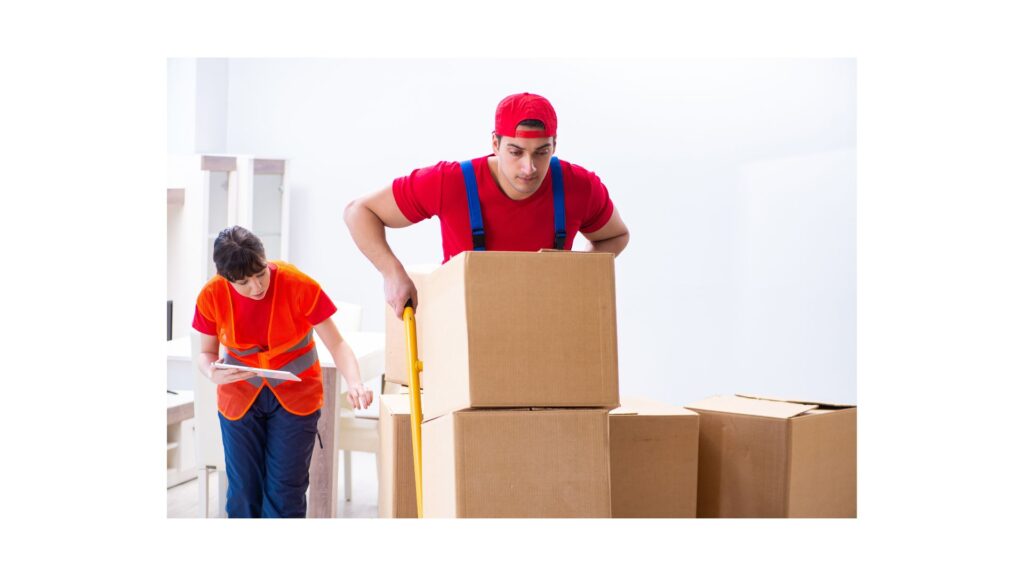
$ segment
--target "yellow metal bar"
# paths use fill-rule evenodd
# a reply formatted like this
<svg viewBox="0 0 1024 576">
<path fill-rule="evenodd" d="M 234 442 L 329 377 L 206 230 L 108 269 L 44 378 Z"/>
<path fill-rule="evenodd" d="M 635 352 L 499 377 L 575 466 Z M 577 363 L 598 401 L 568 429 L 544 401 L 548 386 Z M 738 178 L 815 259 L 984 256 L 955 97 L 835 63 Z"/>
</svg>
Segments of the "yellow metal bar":
<svg viewBox="0 0 1024 576">
<path fill-rule="evenodd" d="M 416 330 L 414 311 L 411 306 L 406 306 L 403 313 L 403 318 L 406 330 L 407 350 L 407 357 L 409 373 L 409 385 L 411 412 L 411 423 L 416 491 L 418 517 L 423 518 L 422 473 L 421 431 L 422 419 L 419 374 L 422 369 L 422 363 L 418 357 Z"/>
</svg>

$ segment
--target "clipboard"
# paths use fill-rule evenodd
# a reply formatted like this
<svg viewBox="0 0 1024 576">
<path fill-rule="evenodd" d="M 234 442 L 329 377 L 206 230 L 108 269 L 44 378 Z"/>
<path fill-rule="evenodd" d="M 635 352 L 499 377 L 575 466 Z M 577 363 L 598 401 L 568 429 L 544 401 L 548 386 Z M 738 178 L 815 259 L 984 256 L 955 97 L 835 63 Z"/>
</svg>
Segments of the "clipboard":
<svg viewBox="0 0 1024 576">
<path fill-rule="evenodd" d="M 301 381 L 301 379 L 292 373 L 287 371 L 257 368 L 253 367 L 225 364 L 220 362 L 216 362 L 212 365 L 217 368 L 226 369 L 235 369 L 254 373 L 259 376 L 266 378 L 271 378 L 280 380 Z"/>
</svg>

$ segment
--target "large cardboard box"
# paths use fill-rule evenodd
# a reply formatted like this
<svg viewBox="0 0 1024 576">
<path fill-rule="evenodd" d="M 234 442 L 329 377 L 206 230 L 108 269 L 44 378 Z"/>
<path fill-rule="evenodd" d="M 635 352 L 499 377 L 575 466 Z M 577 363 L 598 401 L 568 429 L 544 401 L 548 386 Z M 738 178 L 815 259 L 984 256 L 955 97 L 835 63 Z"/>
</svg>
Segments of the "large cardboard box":
<svg viewBox="0 0 1024 576">
<path fill-rule="evenodd" d="M 384 381 L 408 386 L 409 382 L 407 356 L 407 346 L 404 322 L 396 316 L 392 308 L 385 303 L 385 358 Z M 417 290 L 419 302 L 422 302 L 421 286 L 425 278 L 440 266 L 433 264 L 422 264 L 407 267 L 406 271 Z M 416 314 L 417 332 L 421 333 L 423 329 L 421 316 Z"/>
<path fill-rule="evenodd" d="M 424 391 L 423 410 L 425 420 L 467 408 L 534 407 L 616 407 L 619 403 L 614 268 L 614 257 L 610 254 L 559 252 L 535 253 L 511 252 L 465 252 L 453 258 L 423 281 L 417 315 L 420 357 L 424 364 L 420 382 Z"/>
<path fill-rule="evenodd" d="M 424 517 L 493 517 L 514 518 L 537 517 L 609 517 L 611 513 L 609 462 L 608 411 L 597 409 L 487 409 L 455 412 L 424 423 L 422 428 Z"/>
<path fill-rule="evenodd" d="M 378 468 L 378 516 L 384 518 L 414 518 L 418 517 L 416 498 L 409 398 L 408 394 L 382 394 L 379 399 L 379 447 L 377 456 Z"/>
<path fill-rule="evenodd" d="M 612 516 L 619 518 L 696 518 L 697 500 L 699 416 L 696 412 L 641 398 L 623 398 L 621 407 L 610 412 L 609 419 Z"/>
<path fill-rule="evenodd" d="M 856 517 L 856 406 L 814 402 L 790 401 L 751 396 L 715 396 L 686 406 L 701 415 L 698 481 L 698 517 Z"/>
</svg>

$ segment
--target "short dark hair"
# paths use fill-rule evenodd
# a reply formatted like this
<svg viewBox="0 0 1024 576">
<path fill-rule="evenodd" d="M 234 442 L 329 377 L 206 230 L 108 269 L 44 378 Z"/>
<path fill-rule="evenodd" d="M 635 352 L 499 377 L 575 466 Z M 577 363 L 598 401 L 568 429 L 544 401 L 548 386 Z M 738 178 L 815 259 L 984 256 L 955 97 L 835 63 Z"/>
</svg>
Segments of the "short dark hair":
<svg viewBox="0 0 1024 576">
<path fill-rule="evenodd" d="M 527 119 L 520 122 L 517 126 L 517 128 L 523 127 L 524 128 L 538 129 L 542 130 L 546 128 L 545 124 L 542 121 L 534 119 Z M 498 134 L 497 136 L 499 145 L 501 144 L 502 135 Z"/>
<path fill-rule="evenodd" d="M 261 273 L 267 266 L 264 247 L 260 239 L 250 231 L 240 226 L 232 226 L 221 231 L 214 242 L 213 258 L 218 274 L 230 281 L 237 282 L 254 275 Z"/>
</svg>

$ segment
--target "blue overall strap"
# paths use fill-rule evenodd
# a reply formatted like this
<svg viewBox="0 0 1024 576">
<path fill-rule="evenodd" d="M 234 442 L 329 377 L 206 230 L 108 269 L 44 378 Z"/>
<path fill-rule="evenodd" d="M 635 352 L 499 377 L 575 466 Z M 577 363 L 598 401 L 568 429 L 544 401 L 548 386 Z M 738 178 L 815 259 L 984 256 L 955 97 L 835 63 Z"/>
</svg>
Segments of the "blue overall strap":
<svg viewBox="0 0 1024 576">
<path fill-rule="evenodd" d="M 552 157 L 551 164 L 553 194 L 554 206 L 555 234 L 554 249 L 561 250 L 564 248 L 566 237 L 564 190 L 563 178 L 560 163 L 557 157 Z"/>
<path fill-rule="evenodd" d="M 468 203 L 473 243 L 473 249 L 476 251 L 485 251 L 485 239 L 484 228 L 477 187 L 476 177 L 473 168 L 471 159 L 460 163 L 461 168 L 464 179 Z"/>
</svg>

